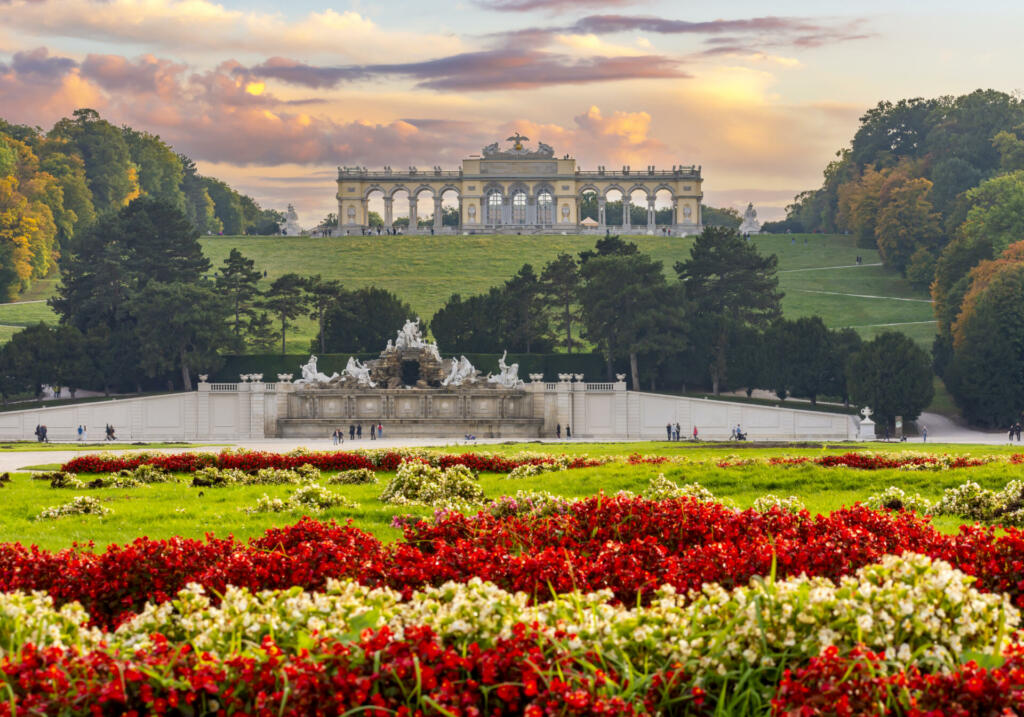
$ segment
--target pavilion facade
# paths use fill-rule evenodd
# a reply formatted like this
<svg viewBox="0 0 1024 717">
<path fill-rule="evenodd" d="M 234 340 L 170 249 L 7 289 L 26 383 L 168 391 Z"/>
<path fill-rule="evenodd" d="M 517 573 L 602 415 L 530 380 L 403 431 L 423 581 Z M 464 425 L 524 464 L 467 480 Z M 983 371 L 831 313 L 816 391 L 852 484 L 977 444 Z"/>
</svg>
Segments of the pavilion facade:
<svg viewBox="0 0 1024 717">
<path fill-rule="evenodd" d="M 393 227 L 395 194 L 406 193 L 409 198 L 409 230 L 413 233 L 558 233 L 597 232 L 694 234 L 701 230 L 702 175 L 700 166 L 674 166 L 668 171 L 649 166 L 640 172 L 626 166 L 616 171 L 600 167 L 595 171 L 580 170 L 571 156 L 555 157 L 553 147 L 540 142 L 535 150 L 524 145 L 527 138 L 515 133 L 510 147 L 500 148 L 498 142 L 484 147 L 481 154 L 465 158 L 458 170 L 444 170 L 437 166 L 426 172 L 410 166 L 405 172 L 386 167 L 381 171 L 369 171 L 364 167 L 339 167 L 337 199 L 340 235 L 357 234 L 370 228 L 369 200 L 382 197 L 384 227 Z M 422 194 L 429 194 L 434 204 L 432 226 L 419 227 L 417 204 Z M 581 205 L 589 196 L 596 197 L 597 227 L 582 226 Z M 442 201 L 457 199 L 459 227 L 443 225 Z M 621 221 L 609 225 L 605 208 L 613 192 L 622 197 Z M 671 221 L 667 224 L 656 222 L 656 200 L 671 207 Z M 630 220 L 634 203 L 644 207 L 646 221 L 635 224 Z"/>
</svg>

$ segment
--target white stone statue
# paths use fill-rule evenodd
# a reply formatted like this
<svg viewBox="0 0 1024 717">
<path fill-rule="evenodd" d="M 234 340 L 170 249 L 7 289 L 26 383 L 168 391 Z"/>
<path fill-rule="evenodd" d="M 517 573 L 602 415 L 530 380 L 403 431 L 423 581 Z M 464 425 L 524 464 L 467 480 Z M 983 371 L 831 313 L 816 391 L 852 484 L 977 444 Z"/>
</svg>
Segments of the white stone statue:
<svg viewBox="0 0 1024 717">
<path fill-rule="evenodd" d="M 478 371 L 474 368 L 469 360 L 463 355 L 458 360 L 452 359 L 451 362 L 452 366 L 448 376 L 441 383 L 442 386 L 460 386 L 467 382 L 470 383 L 475 382 Z"/>
<path fill-rule="evenodd" d="M 418 318 L 414 321 L 407 321 L 399 331 L 395 343 L 395 348 L 399 350 L 410 349 L 416 349 L 424 347 L 426 343 L 423 338 L 419 327 L 420 319 Z"/>
<path fill-rule="evenodd" d="M 370 368 L 354 357 L 350 357 L 343 372 L 343 376 L 355 379 L 360 386 L 376 387 L 376 385 L 370 378 Z"/>
<path fill-rule="evenodd" d="M 311 355 L 309 361 L 301 367 L 302 378 L 294 382 L 297 385 L 316 385 L 330 383 L 339 379 L 339 374 L 335 373 L 329 376 L 318 371 L 317 366 L 317 356 Z"/>
<path fill-rule="evenodd" d="M 738 230 L 742 234 L 756 234 L 760 232 L 760 225 L 757 219 L 757 215 L 756 211 L 753 207 L 752 203 L 748 203 L 748 206 L 744 214 L 743 220 Z"/>
<path fill-rule="evenodd" d="M 507 349 L 499 360 L 499 373 L 496 375 L 489 375 L 487 379 L 488 383 L 493 383 L 505 388 L 518 388 L 524 384 L 518 377 L 518 363 L 507 365 L 505 360 L 507 357 Z"/>
<path fill-rule="evenodd" d="M 285 223 L 282 232 L 288 236 L 297 236 L 301 234 L 301 228 L 298 223 L 298 215 L 293 205 L 289 204 L 287 207 L 287 211 L 285 217 Z"/>
</svg>

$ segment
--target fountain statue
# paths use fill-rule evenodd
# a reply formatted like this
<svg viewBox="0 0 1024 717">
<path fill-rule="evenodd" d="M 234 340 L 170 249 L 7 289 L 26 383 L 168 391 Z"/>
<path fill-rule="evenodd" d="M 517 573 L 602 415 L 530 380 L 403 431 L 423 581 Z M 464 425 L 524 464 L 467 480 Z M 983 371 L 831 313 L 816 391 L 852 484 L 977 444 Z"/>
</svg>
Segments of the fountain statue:
<svg viewBox="0 0 1024 717">
<path fill-rule="evenodd" d="M 489 375 L 486 382 L 495 384 L 504 388 L 520 388 L 524 383 L 518 378 L 518 363 L 514 363 L 510 365 L 506 364 L 507 349 L 499 360 L 499 373 L 496 375 Z"/>
<path fill-rule="evenodd" d="M 318 371 L 317 366 L 317 356 L 311 355 L 309 361 L 301 367 L 302 378 L 294 382 L 297 385 L 317 385 L 337 382 L 341 377 L 336 372 L 329 376 Z"/>
<path fill-rule="evenodd" d="M 349 356 L 347 365 L 343 372 L 344 377 L 354 379 L 359 386 L 376 387 L 376 384 L 370 379 L 370 368 L 354 357 Z"/>
<path fill-rule="evenodd" d="M 475 383 L 478 372 L 463 354 L 458 360 L 452 359 L 451 364 L 451 369 L 447 377 L 441 381 L 441 386 L 445 387 L 454 386 L 461 386 L 467 383 Z"/>
</svg>

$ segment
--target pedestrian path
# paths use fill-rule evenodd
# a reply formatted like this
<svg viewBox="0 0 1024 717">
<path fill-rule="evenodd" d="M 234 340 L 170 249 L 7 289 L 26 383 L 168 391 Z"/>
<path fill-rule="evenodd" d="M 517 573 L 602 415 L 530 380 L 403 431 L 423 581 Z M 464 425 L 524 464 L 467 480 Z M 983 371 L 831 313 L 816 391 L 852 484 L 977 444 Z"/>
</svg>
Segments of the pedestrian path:
<svg viewBox="0 0 1024 717">
<path fill-rule="evenodd" d="M 12 302 L 0 303 L 0 307 L 5 306 L 25 304 L 40 303 L 45 303 L 49 300 L 45 299 L 39 300 L 30 300 L 18 301 Z"/>
<path fill-rule="evenodd" d="M 933 324 L 937 322 L 933 318 L 932 320 L 916 321 L 905 322 L 885 323 L 861 325 L 845 326 L 839 328 L 862 328 L 885 327 L 890 327 L 912 325 Z"/>
<path fill-rule="evenodd" d="M 779 274 L 800 272 L 828 270 L 882 266 L 882 262 L 878 262 L 874 263 L 832 266 L 826 267 L 818 267 L 802 268 L 783 270 L 778 271 Z"/>
<path fill-rule="evenodd" d="M 799 289 L 791 289 L 791 291 L 806 293 L 842 296 L 858 298 L 900 301 L 923 303 L 933 304 L 932 299 L 923 299 L 900 297 L 893 297 L 873 295 L 868 295 L 838 292 L 834 292 L 821 290 Z"/>
</svg>

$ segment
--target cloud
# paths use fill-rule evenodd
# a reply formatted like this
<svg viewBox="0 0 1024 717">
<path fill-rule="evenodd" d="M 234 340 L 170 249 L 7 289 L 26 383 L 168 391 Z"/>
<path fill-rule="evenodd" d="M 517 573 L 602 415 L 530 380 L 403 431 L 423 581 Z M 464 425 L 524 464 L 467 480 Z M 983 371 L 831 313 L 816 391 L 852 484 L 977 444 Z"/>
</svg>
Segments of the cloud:
<svg viewBox="0 0 1024 717">
<path fill-rule="evenodd" d="M 704 38 L 710 48 L 707 53 L 757 52 L 755 45 L 774 46 L 817 47 L 822 45 L 868 38 L 872 35 L 863 29 L 864 22 L 860 19 L 846 20 L 837 23 L 799 18 L 772 16 L 704 21 L 679 20 L 653 16 L 606 14 L 586 16 L 567 26 L 558 27 L 526 28 L 492 34 L 491 38 L 506 44 L 515 44 L 529 37 L 534 43 L 559 35 L 602 35 L 643 32 L 664 35 L 690 35 Z"/>
<path fill-rule="evenodd" d="M 182 74 L 188 69 L 185 65 L 147 55 L 132 61 L 122 56 L 91 54 L 86 57 L 81 66 L 83 76 L 93 81 L 106 90 L 120 92 L 125 91 L 162 94 L 166 96 L 175 93 L 179 85 Z"/>
<path fill-rule="evenodd" d="M 11 63 L 7 65 L 0 62 L 0 74 L 15 73 L 25 81 L 47 83 L 59 82 L 78 65 L 73 59 L 62 57 L 50 56 L 47 48 L 40 47 L 33 50 L 14 53 Z"/>
<path fill-rule="evenodd" d="M 411 63 L 329 67 L 313 66 L 277 56 L 246 70 L 238 69 L 239 74 L 265 79 L 274 79 L 311 88 L 326 88 L 349 82 L 383 76 L 396 76 L 412 79 L 420 89 L 464 91 L 486 91 L 535 88 L 553 85 L 580 84 L 642 78 L 685 78 L 690 76 L 682 70 L 678 60 L 658 55 L 622 56 L 613 57 L 597 56 L 575 59 L 562 54 L 528 49 L 501 48 L 492 50 L 464 53 L 427 61 Z"/>
<path fill-rule="evenodd" d="M 382 61 L 388 58 L 421 59 L 431 52 L 454 52 L 462 49 L 461 42 L 455 35 L 383 29 L 359 12 L 327 9 L 293 19 L 282 13 L 235 8 L 207 0 L 62 0 L 58 2 L 34 2 L 30 0 L 8 0 L 0 3 L 0 24 L 24 35 L 29 34 L 41 37 L 67 37 L 108 44 L 121 43 L 150 49 L 166 48 L 186 57 L 225 53 L 263 55 L 269 46 L 279 51 L 349 58 L 354 61 Z"/>
<path fill-rule="evenodd" d="M 561 12 L 583 8 L 610 6 L 620 6 L 633 4 L 639 0 L 477 0 L 477 5 L 492 10 L 507 12 L 524 12 L 536 10 L 548 10 L 554 12 Z"/>
</svg>

